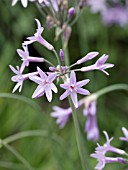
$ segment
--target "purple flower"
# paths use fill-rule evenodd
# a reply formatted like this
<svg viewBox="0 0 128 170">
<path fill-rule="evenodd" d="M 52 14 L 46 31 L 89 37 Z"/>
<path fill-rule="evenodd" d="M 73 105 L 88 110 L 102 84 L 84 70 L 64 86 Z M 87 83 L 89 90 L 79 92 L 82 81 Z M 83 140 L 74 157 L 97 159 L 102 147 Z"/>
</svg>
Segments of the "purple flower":
<svg viewBox="0 0 128 170">
<path fill-rule="evenodd" d="M 47 76 L 38 66 L 37 68 L 38 72 L 40 76 L 41 77 L 37 76 L 30 76 L 29 79 L 30 79 L 38 84 L 39 84 L 36 89 L 32 96 L 32 98 L 37 98 L 43 96 L 45 92 L 47 98 L 50 103 L 52 99 L 52 90 L 56 93 L 57 93 L 57 89 L 53 82 L 56 78 L 57 77 L 57 73 L 52 73 Z"/>
<path fill-rule="evenodd" d="M 105 10 L 106 10 L 106 0 L 95 0 L 97 1 L 91 0 L 87 0 L 87 6 L 88 4 L 91 8 L 91 11 L 94 13 L 101 12 Z"/>
<path fill-rule="evenodd" d="M 27 45 L 37 41 L 38 42 L 44 46 L 48 49 L 52 51 L 54 50 L 54 47 L 45 40 L 41 35 L 44 29 L 45 28 L 41 27 L 41 24 L 39 20 L 37 19 L 35 19 L 37 23 L 37 28 L 38 26 L 37 31 L 34 35 L 35 36 L 33 36 L 26 38 L 30 41 L 24 41 L 23 45 Z"/>
<path fill-rule="evenodd" d="M 83 72 L 94 70 L 99 70 L 103 72 L 107 75 L 108 75 L 110 74 L 106 71 L 105 70 L 105 69 L 113 67 L 114 65 L 109 63 L 105 63 L 108 58 L 108 55 L 103 54 L 96 62 L 96 63 L 90 66 L 84 67 L 83 66 L 80 70 Z"/>
<path fill-rule="evenodd" d="M 43 58 L 35 57 L 30 57 L 29 54 L 28 47 L 27 46 L 23 46 L 24 51 L 20 49 L 17 49 L 17 52 L 22 59 L 21 59 L 23 62 L 21 66 L 21 73 L 27 65 L 28 66 L 29 66 L 29 62 L 42 62 L 45 60 Z"/>
<path fill-rule="evenodd" d="M 126 154 L 125 153 L 125 151 L 112 146 L 111 145 L 110 143 L 113 139 L 113 137 L 109 139 L 109 137 L 106 131 L 103 131 L 103 132 L 105 135 L 106 139 L 106 143 L 102 146 L 98 146 L 96 149 L 96 151 L 100 151 L 102 148 L 102 152 L 105 154 L 107 152 L 112 152 L 122 155 Z"/>
<path fill-rule="evenodd" d="M 61 129 L 62 128 L 63 128 L 71 116 L 72 115 L 72 111 L 70 107 L 66 109 L 60 108 L 62 107 L 54 106 L 53 109 L 54 110 L 51 114 L 51 116 L 57 118 L 56 124 L 57 123 Z"/>
<path fill-rule="evenodd" d="M 19 92 L 21 92 L 24 80 L 28 79 L 29 77 L 29 76 L 33 75 L 37 75 L 38 73 L 39 72 L 35 72 L 26 74 L 22 74 L 23 69 L 22 72 L 18 65 L 16 68 L 16 70 L 13 66 L 9 65 L 10 68 L 16 75 L 11 78 L 11 79 L 13 82 L 17 82 L 17 83 L 14 88 L 12 92 L 14 93 L 19 87 Z"/>
<path fill-rule="evenodd" d="M 128 142 L 128 130 L 124 127 L 122 127 L 122 130 L 125 137 L 121 137 L 118 139 Z"/>
<path fill-rule="evenodd" d="M 96 101 L 91 101 L 93 102 L 90 102 L 89 106 L 83 110 L 84 114 L 85 115 L 87 119 L 86 118 L 85 130 L 87 134 L 87 138 L 88 140 L 92 140 L 97 141 L 99 138 L 99 130 L 97 125 L 96 112 Z"/>
<path fill-rule="evenodd" d="M 105 164 L 117 162 L 119 163 L 126 164 L 128 163 L 126 160 L 120 157 L 112 158 L 114 157 L 106 157 L 104 153 L 102 152 L 102 148 L 100 151 L 94 151 L 96 152 L 90 155 L 90 156 L 97 159 L 98 163 L 95 167 L 95 169 L 100 170 L 102 170 L 105 166 Z"/>
<path fill-rule="evenodd" d="M 77 82 L 76 81 L 76 76 L 74 71 L 72 71 L 70 75 L 70 78 L 68 82 L 65 82 L 65 84 L 61 84 L 60 86 L 65 89 L 67 90 L 60 96 L 60 100 L 62 100 L 66 98 L 66 97 L 70 95 L 73 103 L 76 109 L 77 107 L 78 109 L 78 104 L 77 93 L 85 95 L 89 95 L 90 94 L 89 91 L 82 88 L 81 87 L 85 85 L 89 82 L 89 79 Z"/>
<path fill-rule="evenodd" d="M 109 8 L 102 13 L 102 18 L 104 23 L 110 25 L 115 24 L 119 24 L 120 26 L 124 26 L 128 24 L 128 8 L 117 5 L 118 6 L 112 7 L 114 8 Z"/>
<path fill-rule="evenodd" d="M 121 163 L 126 164 L 128 163 L 126 160 L 121 157 L 115 157 L 117 158 L 110 157 L 106 157 L 105 154 L 110 151 L 110 152 L 114 152 L 118 154 L 122 154 L 121 155 L 125 154 L 125 151 L 122 150 L 114 147 L 110 145 L 111 140 L 112 142 L 113 137 L 109 139 L 107 132 L 104 131 L 104 133 L 106 137 L 107 142 L 102 146 L 101 146 L 98 144 L 97 143 L 98 147 L 96 147 L 95 153 L 91 154 L 90 156 L 97 159 L 98 163 L 95 168 L 95 169 L 102 170 L 105 166 L 105 164 L 110 163 L 117 162 Z"/>
</svg>

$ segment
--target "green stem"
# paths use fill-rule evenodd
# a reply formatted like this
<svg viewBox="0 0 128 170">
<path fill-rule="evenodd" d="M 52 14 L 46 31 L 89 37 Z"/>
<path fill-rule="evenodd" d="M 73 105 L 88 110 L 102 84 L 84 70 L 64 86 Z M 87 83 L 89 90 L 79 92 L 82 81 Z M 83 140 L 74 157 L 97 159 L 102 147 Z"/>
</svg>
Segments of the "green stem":
<svg viewBox="0 0 128 170">
<path fill-rule="evenodd" d="M 57 50 L 53 50 L 54 53 L 58 62 L 58 64 L 61 68 L 61 64 L 60 59 L 56 51 Z"/>
<path fill-rule="evenodd" d="M 70 97 L 68 97 L 69 102 L 70 106 L 72 109 L 72 114 L 74 122 L 75 130 L 77 144 L 80 157 L 82 168 L 83 170 L 87 170 L 91 169 L 89 167 L 89 162 L 87 156 L 88 154 L 86 150 L 85 152 L 85 147 L 86 147 L 84 142 L 83 139 L 81 132 L 79 123 L 77 114 L 76 109 L 75 109 Z"/>
<path fill-rule="evenodd" d="M 26 103 L 36 110 L 37 111 L 38 110 L 39 112 L 43 112 L 42 111 L 41 107 L 32 100 L 24 96 L 22 96 L 17 94 L 5 93 L 0 93 L 0 98 L 9 98 L 14 99 L 25 102 Z"/>
<path fill-rule="evenodd" d="M 45 62 L 54 67 L 55 67 L 55 65 L 46 59 L 44 59 Z"/>
<path fill-rule="evenodd" d="M 64 54 L 65 59 L 64 57 L 65 65 L 68 66 L 70 65 L 69 54 L 68 47 L 67 49 L 68 44 L 65 45 L 64 38 L 63 40 L 63 35 L 61 35 L 62 47 Z"/>
<path fill-rule="evenodd" d="M 49 134 L 49 132 L 45 130 L 30 130 L 28 131 L 20 132 L 11 136 L 8 137 L 2 140 L 2 142 L 3 140 L 5 144 L 8 144 L 12 142 L 20 139 L 23 138 L 27 137 L 40 136 L 46 137 L 46 136 L 51 138 L 53 138 L 51 139 L 55 141 L 63 147 L 65 145 L 63 139 L 57 135 L 55 134 Z"/>
<path fill-rule="evenodd" d="M 128 90 L 128 85 L 126 84 L 113 84 L 115 85 L 111 85 L 102 89 L 95 93 L 98 99 L 99 96 L 100 98 L 100 96 L 112 91 L 119 90 Z"/>
<path fill-rule="evenodd" d="M 6 149 L 7 149 L 19 159 L 24 165 L 28 170 L 34 170 L 34 168 L 21 156 L 14 148 L 7 144 L 3 142 L 2 143 Z"/>
</svg>

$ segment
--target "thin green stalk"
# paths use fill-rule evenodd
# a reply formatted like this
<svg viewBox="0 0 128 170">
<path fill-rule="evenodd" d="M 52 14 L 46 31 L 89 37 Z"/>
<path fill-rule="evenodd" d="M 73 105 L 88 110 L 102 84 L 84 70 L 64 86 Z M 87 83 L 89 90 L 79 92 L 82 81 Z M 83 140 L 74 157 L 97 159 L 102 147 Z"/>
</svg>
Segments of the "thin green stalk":
<svg viewBox="0 0 128 170">
<path fill-rule="evenodd" d="M 84 170 L 90 170 L 89 166 L 89 162 L 87 156 L 88 154 L 86 149 L 85 151 L 85 147 L 86 147 L 84 142 L 83 139 L 81 132 L 79 123 L 77 114 L 76 109 L 75 109 L 70 97 L 68 97 L 69 102 L 70 106 L 72 109 L 72 114 L 74 122 L 75 130 L 77 144 L 80 157 L 82 168 Z"/>
<path fill-rule="evenodd" d="M 45 62 L 54 67 L 55 67 L 55 65 L 46 59 L 44 59 Z"/>
<path fill-rule="evenodd" d="M 28 170 L 35 170 L 22 156 L 12 147 L 9 145 L 3 142 L 2 141 L 3 146 L 13 154 L 21 161 Z"/>
<path fill-rule="evenodd" d="M 56 51 L 57 50 L 53 50 L 54 53 L 58 62 L 58 65 L 61 66 L 60 58 L 59 57 Z"/>
<path fill-rule="evenodd" d="M 65 41 L 64 43 L 63 35 L 61 35 L 62 46 L 63 52 L 64 50 L 64 55 L 65 59 L 64 59 L 66 67 L 67 66 L 69 66 L 70 65 L 69 52 L 67 47 L 68 43 L 65 47 Z"/>
<path fill-rule="evenodd" d="M 38 110 L 39 112 L 43 112 L 42 111 L 41 107 L 32 100 L 24 96 L 22 96 L 17 94 L 5 93 L 0 93 L 0 98 L 9 98 L 14 99 L 25 102 L 26 103 L 36 110 L 37 111 Z"/>
<path fill-rule="evenodd" d="M 100 96 L 112 91 L 119 90 L 128 90 L 128 85 L 126 84 L 113 84 L 115 85 L 111 85 L 102 89 L 95 93 L 98 99 L 99 96 L 100 98 Z"/>
<path fill-rule="evenodd" d="M 65 144 L 64 145 L 64 140 L 62 138 L 55 134 L 49 134 L 49 132 L 45 130 L 30 130 L 28 131 L 20 132 L 16 134 L 10 136 L 2 140 L 2 142 L 3 140 L 5 144 L 8 144 L 17 140 L 27 137 L 40 136 L 45 137 L 49 137 L 53 140 L 57 142 L 57 143 L 63 147 Z"/>
</svg>

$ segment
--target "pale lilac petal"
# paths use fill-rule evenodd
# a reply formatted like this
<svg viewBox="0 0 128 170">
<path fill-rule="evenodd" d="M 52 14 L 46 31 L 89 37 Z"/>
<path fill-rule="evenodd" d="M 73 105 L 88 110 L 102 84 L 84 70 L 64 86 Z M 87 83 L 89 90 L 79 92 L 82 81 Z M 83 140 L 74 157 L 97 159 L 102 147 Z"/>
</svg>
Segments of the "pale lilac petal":
<svg viewBox="0 0 128 170">
<path fill-rule="evenodd" d="M 126 138 L 128 138 L 128 130 L 124 127 L 123 126 L 122 130 Z"/>
<path fill-rule="evenodd" d="M 73 91 L 70 95 L 71 95 L 71 98 L 73 103 L 76 109 L 77 107 L 78 109 L 78 104 L 77 93 Z"/>
<path fill-rule="evenodd" d="M 57 73 L 51 73 L 48 77 L 48 81 L 51 82 L 53 82 L 56 78 L 57 77 Z"/>
<path fill-rule="evenodd" d="M 78 88 L 77 91 L 77 93 L 84 95 L 89 95 L 91 93 L 87 90 L 82 88 Z"/>
<path fill-rule="evenodd" d="M 9 65 L 10 69 L 16 74 L 19 74 L 19 71 L 14 68 L 13 66 Z"/>
<path fill-rule="evenodd" d="M 61 87 L 65 89 L 66 89 L 70 88 L 70 84 L 60 84 L 60 88 Z"/>
<path fill-rule="evenodd" d="M 104 54 L 97 60 L 96 64 L 97 66 L 98 67 L 104 64 L 105 63 L 109 56 Z"/>
<path fill-rule="evenodd" d="M 52 99 L 52 91 L 50 87 L 48 85 L 45 89 L 45 93 L 47 98 L 50 103 Z"/>
<path fill-rule="evenodd" d="M 71 91 L 67 90 L 60 96 L 60 100 L 61 100 L 65 99 L 69 94 L 70 96 L 70 92 Z"/>
<path fill-rule="evenodd" d="M 58 6 L 57 0 L 51 0 L 51 3 L 55 11 L 58 12 L 59 9 Z"/>
<path fill-rule="evenodd" d="M 21 92 L 23 82 L 18 82 L 13 89 L 12 93 L 14 93 L 19 87 L 19 92 Z"/>
<path fill-rule="evenodd" d="M 41 78 L 37 76 L 29 76 L 29 79 L 37 83 L 37 84 L 41 84 L 42 82 Z"/>
<path fill-rule="evenodd" d="M 44 29 L 41 25 L 40 21 L 37 19 L 35 19 L 37 23 L 37 28 L 38 26 L 37 33 L 39 35 L 41 35 Z"/>
<path fill-rule="evenodd" d="M 84 80 L 83 80 L 76 83 L 77 87 L 81 87 L 87 84 L 90 80 L 88 79 Z"/>
<path fill-rule="evenodd" d="M 38 66 L 37 69 L 39 74 L 42 79 L 46 79 L 47 77 L 47 76 Z"/>
<path fill-rule="evenodd" d="M 23 7 L 25 7 L 26 8 L 28 4 L 28 0 L 21 0 Z"/>
<path fill-rule="evenodd" d="M 38 85 L 32 96 L 32 98 L 37 98 L 41 93 L 42 95 L 44 91 L 44 87 L 40 85 Z"/>
<path fill-rule="evenodd" d="M 109 75 L 109 73 L 108 72 L 104 70 L 99 70 L 101 71 L 107 75 L 108 77 Z"/>
<path fill-rule="evenodd" d="M 17 0 L 12 0 L 12 6 L 17 5 L 15 4 L 19 1 Z"/>
<path fill-rule="evenodd" d="M 76 84 L 76 75 L 74 71 L 71 71 L 70 78 L 70 83 L 72 84 Z"/>
<path fill-rule="evenodd" d="M 83 72 L 91 71 L 96 69 L 97 68 L 95 64 L 92 65 L 84 67 L 83 66 L 80 70 Z"/>
<path fill-rule="evenodd" d="M 56 94 L 58 91 L 55 85 L 53 83 L 51 84 L 51 88 Z"/>
<path fill-rule="evenodd" d="M 22 58 L 24 58 L 25 54 L 26 53 L 22 50 L 21 49 L 17 49 L 17 51 L 18 55 Z"/>
</svg>

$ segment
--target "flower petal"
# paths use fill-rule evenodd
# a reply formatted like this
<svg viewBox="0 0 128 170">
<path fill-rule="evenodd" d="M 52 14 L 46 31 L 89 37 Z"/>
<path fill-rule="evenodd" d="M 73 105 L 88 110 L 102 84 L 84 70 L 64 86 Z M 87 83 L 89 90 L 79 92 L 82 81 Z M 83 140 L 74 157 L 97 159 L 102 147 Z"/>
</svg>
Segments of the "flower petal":
<svg viewBox="0 0 128 170">
<path fill-rule="evenodd" d="M 81 87 L 87 84 L 90 80 L 88 79 L 84 80 L 83 80 L 76 83 L 77 87 Z"/>
<path fill-rule="evenodd" d="M 56 94 L 58 91 L 56 87 L 55 84 L 52 83 L 51 86 L 51 88 Z"/>
<path fill-rule="evenodd" d="M 37 84 L 41 84 L 42 82 L 41 78 L 37 76 L 29 76 L 29 79 L 37 83 Z"/>
<path fill-rule="evenodd" d="M 76 75 L 74 71 L 71 71 L 70 78 L 70 83 L 72 84 L 76 84 Z"/>
<path fill-rule="evenodd" d="M 47 78 L 47 76 L 38 66 L 37 69 L 40 76 L 43 80 Z"/>
<path fill-rule="evenodd" d="M 78 109 L 78 104 L 77 93 L 73 91 L 70 95 L 71 95 L 71 98 L 73 103 L 76 109 L 77 107 Z"/>
<path fill-rule="evenodd" d="M 65 99 L 69 94 L 70 96 L 70 92 L 71 91 L 67 90 L 60 96 L 60 100 L 61 100 Z"/>
<path fill-rule="evenodd" d="M 32 98 L 36 98 L 40 96 L 41 97 L 44 93 L 43 94 L 44 90 L 44 87 L 40 85 L 38 85 L 32 96 Z"/>
<path fill-rule="evenodd" d="M 45 93 L 48 101 L 51 102 L 52 98 L 52 91 L 50 87 L 48 86 L 46 86 L 45 89 Z"/>
<path fill-rule="evenodd" d="M 77 93 L 84 95 L 89 95 L 91 93 L 87 90 L 82 88 L 78 88 L 77 91 Z"/>
</svg>

